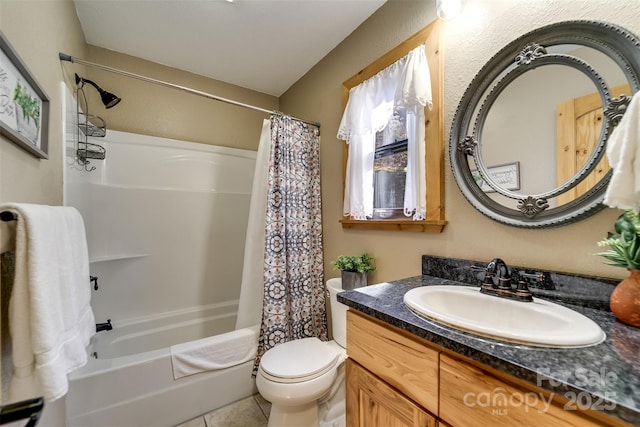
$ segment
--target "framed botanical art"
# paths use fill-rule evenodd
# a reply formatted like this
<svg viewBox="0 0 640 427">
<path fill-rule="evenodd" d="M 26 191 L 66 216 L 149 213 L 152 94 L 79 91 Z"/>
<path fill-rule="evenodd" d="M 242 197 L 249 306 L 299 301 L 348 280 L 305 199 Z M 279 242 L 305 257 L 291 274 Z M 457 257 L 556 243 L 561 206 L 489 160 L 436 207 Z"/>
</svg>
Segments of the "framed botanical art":
<svg viewBox="0 0 640 427">
<path fill-rule="evenodd" d="M 38 158 L 48 159 L 48 154 L 49 99 L 41 87 L 27 68 L 2 32 L 0 34 L 0 134 Z"/>
</svg>

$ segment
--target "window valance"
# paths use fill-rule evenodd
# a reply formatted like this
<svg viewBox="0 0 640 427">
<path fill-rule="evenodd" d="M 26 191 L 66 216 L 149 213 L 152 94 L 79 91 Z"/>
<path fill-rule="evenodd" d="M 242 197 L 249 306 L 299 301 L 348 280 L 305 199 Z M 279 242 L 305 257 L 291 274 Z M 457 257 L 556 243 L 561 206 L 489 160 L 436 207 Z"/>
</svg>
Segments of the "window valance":
<svg viewBox="0 0 640 427">
<path fill-rule="evenodd" d="M 402 109 L 406 115 L 408 146 L 407 175 L 405 189 L 404 210 L 406 215 L 416 220 L 425 219 L 426 201 L 424 134 L 424 107 L 432 107 L 431 79 L 424 44 L 414 49 L 402 58 L 360 84 L 350 89 L 347 104 L 339 127 L 338 138 L 345 140 L 349 146 L 349 154 L 346 173 L 344 208 L 343 214 L 362 221 L 373 216 L 373 169 L 376 132 L 382 131 Z"/>
</svg>

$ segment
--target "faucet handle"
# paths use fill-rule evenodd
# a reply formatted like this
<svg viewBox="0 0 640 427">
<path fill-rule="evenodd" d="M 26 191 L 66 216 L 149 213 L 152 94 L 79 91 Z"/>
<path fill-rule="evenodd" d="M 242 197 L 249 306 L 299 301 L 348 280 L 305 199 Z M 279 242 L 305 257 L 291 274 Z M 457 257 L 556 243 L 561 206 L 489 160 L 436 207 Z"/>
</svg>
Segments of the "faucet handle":
<svg viewBox="0 0 640 427">
<path fill-rule="evenodd" d="M 555 284 L 552 279 L 550 273 L 546 272 L 534 271 L 518 270 L 513 274 L 518 277 L 518 280 L 525 280 L 529 284 L 536 288 L 550 290 L 555 290 Z"/>
<path fill-rule="evenodd" d="M 528 287 L 528 283 L 526 278 L 520 278 L 518 282 L 516 291 L 515 296 L 520 300 L 529 302 L 533 301 L 533 295 Z"/>
</svg>

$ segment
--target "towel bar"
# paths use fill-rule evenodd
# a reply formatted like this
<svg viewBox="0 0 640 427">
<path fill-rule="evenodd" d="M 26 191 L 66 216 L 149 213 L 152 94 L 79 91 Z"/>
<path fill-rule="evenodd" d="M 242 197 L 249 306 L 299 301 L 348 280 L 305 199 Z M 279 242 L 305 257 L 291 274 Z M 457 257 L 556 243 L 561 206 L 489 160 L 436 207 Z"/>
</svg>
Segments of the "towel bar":
<svg viewBox="0 0 640 427">
<path fill-rule="evenodd" d="M 17 220 L 17 216 L 13 212 L 7 211 L 4 211 L 0 212 L 0 220 L 5 222 Z"/>
<path fill-rule="evenodd" d="M 2 406 L 0 406 L 0 424 L 6 424 L 23 419 L 29 419 L 25 427 L 35 427 L 42 413 L 44 405 L 44 400 L 41 396 L 37 398 L 31 399 Z"/>
</svg>

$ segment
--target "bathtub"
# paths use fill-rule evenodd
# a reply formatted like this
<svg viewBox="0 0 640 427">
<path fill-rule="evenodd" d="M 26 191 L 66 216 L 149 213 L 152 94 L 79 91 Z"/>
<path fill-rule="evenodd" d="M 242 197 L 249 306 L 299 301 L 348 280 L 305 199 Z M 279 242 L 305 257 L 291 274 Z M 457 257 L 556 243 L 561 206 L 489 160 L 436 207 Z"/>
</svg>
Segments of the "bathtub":
<svg viewBox="0 0 640 427">
<path fill-rule="evenodd" d="M 256 155 L 255 151 L 210 145 L 109 130 L 104 138 L 90 138 L 90 142 L 106 147 L 106 159 L 91 161 L 91 172 L 75 162 L 76 130 L 76 106 L 74 98 L 63 83 L 65 98 L 65 133 L 64 204 L 76 207 L 82 214 L 87 234 L 91 274 L 98 277 L 99 288 L 93 292 L 91 304 L 98 323 L 111 319 L 114 329 L 96 334 L 89 352 L 96 355 L 83 368 L 71 373 L 69 391 L 65 399 L 67 426 L 152 427 L 175 425 L 257 392 L 251 375 L 253 363 L 247 362 L 222 370 L 173 379 L 170 350 L 172 345 L 224 334 L 225 338 L 233 339 L 242 279 L 244 248 Z"/>
<path fill-rule="evenodd" d="M 89 350 L 90 356 L 88 364 L 69 375 L 70 383 L 65 403 L 67 427 L 152 427 L 173 426 L 228 404 L 256 393 L 255 380 L 251 377 L 253 365 L 252 360 L 224 369 L 200 373 L 174 380 L 170 350 L 171 345 L 214 335 L 231 341 L 238 332 L 233 330 L 237 309 L 237 301 L 233 303 L 216 304 L 198 308 L 137 319 L 120 324 L 114 322 L 112 331 L 99 332 L 93 337 Z"/>
</svg>

